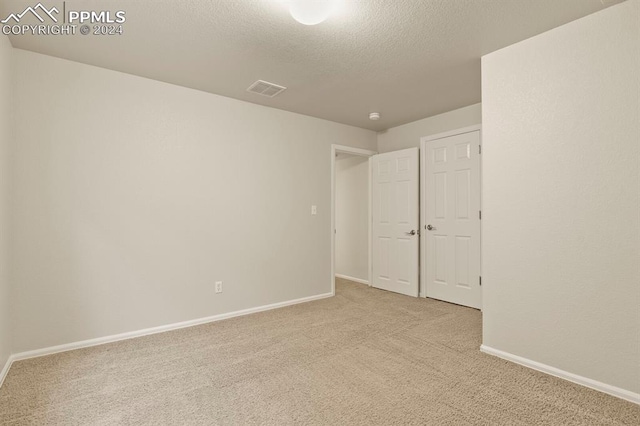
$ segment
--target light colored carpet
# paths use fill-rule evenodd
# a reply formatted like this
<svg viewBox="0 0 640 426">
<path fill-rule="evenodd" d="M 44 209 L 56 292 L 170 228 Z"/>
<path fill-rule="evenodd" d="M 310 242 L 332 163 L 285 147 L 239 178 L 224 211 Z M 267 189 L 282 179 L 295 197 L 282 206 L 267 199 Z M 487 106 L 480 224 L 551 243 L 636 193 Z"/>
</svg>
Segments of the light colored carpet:
<svg viewBox="0 0 640 426">
<path fill-rule="evenodd" d="M 14 363 L 0 393 L 0 424 L 95 425 L 129 424 L 134 425 L 338 424 L 505 425 L 640 425 L 640 406 L 480 353 L 481 319 L 480 311 L 431 300 L 410 298 L 339 280 L 334 298 L 161 334 Z"/>
</svg>

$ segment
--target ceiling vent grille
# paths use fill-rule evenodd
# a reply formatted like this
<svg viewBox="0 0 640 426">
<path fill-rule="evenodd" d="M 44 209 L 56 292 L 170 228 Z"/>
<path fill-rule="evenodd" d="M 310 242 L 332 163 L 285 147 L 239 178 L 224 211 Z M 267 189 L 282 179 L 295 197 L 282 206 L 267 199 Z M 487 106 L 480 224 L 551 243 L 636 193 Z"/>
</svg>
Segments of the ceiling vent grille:
<svg viewBox="0 0 640 426">
<path fill-rule="evenodd" d="M 254 93 L 264 96 L 272 98 L 279 94 L 287 88 L 273 83 L 272 83 L 261 80 L 258 80 L 250 86 L 246 91 Z"/>
</svg>

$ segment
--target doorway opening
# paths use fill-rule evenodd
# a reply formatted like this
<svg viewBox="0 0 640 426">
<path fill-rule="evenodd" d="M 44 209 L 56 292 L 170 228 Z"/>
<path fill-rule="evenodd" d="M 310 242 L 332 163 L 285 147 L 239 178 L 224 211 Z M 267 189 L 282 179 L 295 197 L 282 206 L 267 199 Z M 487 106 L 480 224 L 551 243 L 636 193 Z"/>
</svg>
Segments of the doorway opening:
<svg viewBox="0 0 640 426">
<path fill-rule="evenodd" d="M 378 153 L 373 151 L 339 145 L 332 145 L 331 155 L 331 290 L 335 295 L 335 281 L 337 277 L 364 284 L 370 285 L 371 281 L 371 167 L 369 158 Z"/>
</svg>

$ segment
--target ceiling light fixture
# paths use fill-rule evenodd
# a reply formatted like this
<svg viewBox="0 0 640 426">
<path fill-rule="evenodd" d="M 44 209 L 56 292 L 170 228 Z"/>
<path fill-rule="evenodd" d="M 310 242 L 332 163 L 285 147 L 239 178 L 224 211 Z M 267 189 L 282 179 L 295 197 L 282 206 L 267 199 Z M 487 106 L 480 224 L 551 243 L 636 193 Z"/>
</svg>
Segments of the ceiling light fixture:
<svg viewBox="0 0 640 426">
<path fill-rule="evenodd" d="M 291 0 L 289 6 L 289 11 L 292 17 L 301 24 L 308 25 L 316 25 L 326 20 L 332 13 L 336 7 L 337 0 Z"/>
<path fill-rule="evenodd" d="M 380 119 L 380 113 L 374 112 L 373 112 L 369 114 L 369 119 L 375 121 L 376 121 Z"/>
</svg>

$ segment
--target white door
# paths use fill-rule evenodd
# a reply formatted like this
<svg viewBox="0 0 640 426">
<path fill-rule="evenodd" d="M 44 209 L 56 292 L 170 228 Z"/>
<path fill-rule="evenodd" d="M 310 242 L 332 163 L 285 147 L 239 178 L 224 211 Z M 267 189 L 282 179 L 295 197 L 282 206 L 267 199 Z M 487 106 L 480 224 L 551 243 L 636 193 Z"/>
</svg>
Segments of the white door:
<svg viewBox="0 0 640 426">
<path fill-rule="evenodd" d="M 423 258 L 426 292 L 425 296 L 475 308 L 481 308 L 480 245 L 480 130 L 432 140 L 422 140 L 423 186 L 422 194 L 424 249 Z"/>
<path fill-rule="evenodd" d="M 419 152 L 417 148 L 414 148 L 372 156 L 372 206 L 373 237 L 372 258 L 373 286 L 382 289 L 417 297 L 418 293 L 419 259 Z"/>
</svg>

